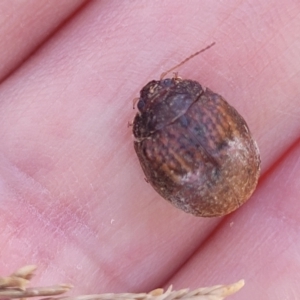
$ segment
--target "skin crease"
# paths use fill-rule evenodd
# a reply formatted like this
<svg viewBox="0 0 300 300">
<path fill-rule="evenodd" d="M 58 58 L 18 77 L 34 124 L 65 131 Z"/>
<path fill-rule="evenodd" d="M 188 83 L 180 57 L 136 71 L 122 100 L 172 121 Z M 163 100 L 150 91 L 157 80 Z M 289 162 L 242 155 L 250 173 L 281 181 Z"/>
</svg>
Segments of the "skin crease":
<svg viewBox="0 0 300 300">
<path fill-rule="evenodd" d="M 198 1 L 172 1 L 89 1 L 75 14 L 71 3 L 63 8 L 70 17 L 64 25 L 60 19 L 42 22 L 35 27 L 37 32 L 46 32 L 45 27 L 53 29 L 51 38 L 37 34 L 26 23 L 19 34 L 34 40 L 29 56 L 28 45 L 18 44 L 15 38 L 5 42 L 6 51 L 16 56 L 16 48 L 27 47 L 23 55 L 21 50 L 15 60 L 21 63 L 3 68 L 1 76 L 5 78 L 0 87 L 0 223 L 1 227 L 0 274 L 6 275 L 25 264 L 37 264 L 39 268 L 33 284 L 47 285 L 68 281 L 75 286 L 74 293 L 133 292 L 145 291 L 172 283 L 175 288 L 195 287 L 233 282 L 244 277 L 246 285 L 233 299 L 293 299 L 300 294 L 300 267 L 299 248 L 300 206 L 299 202 L 300 154 L 300 83 L 300 4 L 296 1 Z M 146 182 L 134 151 L 132 134 L 126 123 L 133 119 L 132 101 L 147 82 L 159 78 L 160 74 L 194 52 L 213 42 L 217 42 L 215 46 L 180 68 L 179 76 L 196 80 L 220 94 L 244 116 L 260 149 L 262 161 L 262 175 L 256 192 L 242 208 L 227 217 L 212 219 L 195 218 L 178 210 L 160 198 Z M 23 16 L 34 22 L 36 16 L 23 7 Z M 6 64 L 7 56 L 0 58 L 2 64 Z M 11 21 L 20 24 L 17 17 Z M 57 13 L 53 8 L 53 19 Z"/>
</svg>

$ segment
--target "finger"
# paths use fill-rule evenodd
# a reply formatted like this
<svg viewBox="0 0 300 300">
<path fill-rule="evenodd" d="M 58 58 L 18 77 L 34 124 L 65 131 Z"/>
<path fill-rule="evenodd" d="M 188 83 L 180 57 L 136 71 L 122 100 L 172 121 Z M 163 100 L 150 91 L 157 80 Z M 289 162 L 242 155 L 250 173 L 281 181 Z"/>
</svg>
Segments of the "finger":
<svg viewBox="0 0 300 300">
<path fill-rule="evenodd" d="M 12 1 L 6 0 L 0 2 L 0 17 L 1 21 L 0 34 L 1 38 L 0 43 L 0 51 L 1 55 L 0 60 L 0 79 L 2 79 L 6 76 L 22 62 L 48 37 L 71 15 L 85 2 L 81 0 L 71 1 Z"/>
</svg>

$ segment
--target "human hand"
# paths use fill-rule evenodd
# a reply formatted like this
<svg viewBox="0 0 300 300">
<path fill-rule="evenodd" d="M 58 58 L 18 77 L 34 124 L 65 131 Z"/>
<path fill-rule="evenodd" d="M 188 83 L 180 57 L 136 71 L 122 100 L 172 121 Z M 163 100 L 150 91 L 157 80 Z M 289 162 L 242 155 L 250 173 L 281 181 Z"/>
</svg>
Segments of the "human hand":
<svg viewBox="0 0 300 300">
<path fill-rule="evenodd" d="M 0 269 L 5 274 L 23 265 L 33 263 L 39 266 L 38 284 L 65 282 L 75 284 L 75 293 L 146 291 L 172 283 L 177 288 L 202 286 L 233 282 L 242 278 L 246 280 L 246 287 L 232 299 L 273 299 L 280 296 L 288 299 L 299 292 L 298 230 L 300 217 L 299 201 L 300 113 L 299 86 L 300 52 L 299 24 L 300 6 L 293 1 L 284 4 L 277 1 L 231 2 L 224 3 L 191 1 L 123 2 L 88 2 L 80 7 L 82 2 L 66 1 L 52 1 L 47 8 L 39 7 L 38 1 L 26 2 L 16 8 L 12 1 L 2 2 L 3 16 L 10 16 L 0 30 L 2 55 L 1 78 L 6 78 L 0 88 L 0 112 L 1 239 L 2 243 Z M 149 80 L 158 79 L 162 72 L 214 40 L 215 46 L 179 69 L 180 77 L 196 80 L 220 94 L 244 116 L 260 148 L 262 160 L 262 174 L 258 189 L 246 205 L 227 217 L 210 219 L 197 218 L 179 211 L 160 198 L 146 182 L 133 149 L 132 134 L 126 123 L 134 118 L 131 101 Z"/>
</svg>

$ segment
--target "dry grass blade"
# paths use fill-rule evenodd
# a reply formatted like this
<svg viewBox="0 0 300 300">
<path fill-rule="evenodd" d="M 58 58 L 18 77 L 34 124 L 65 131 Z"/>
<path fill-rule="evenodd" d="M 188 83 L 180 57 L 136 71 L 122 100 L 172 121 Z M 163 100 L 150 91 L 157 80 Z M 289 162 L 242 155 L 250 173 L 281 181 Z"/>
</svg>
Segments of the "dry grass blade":
<svg viewBox="0 0 300 300">
<path fill-rule="evenodd" d="M 111 293 L 103 294 L 87 295 L 75 297 L 66 297 L 56 298 L 56 300 L 181 300 L 221 300 L 235 293 L 243 287 L 245 281 L 241 280 L 238 282 L 228 286 L 222 285 L 204 288 L 200 288 L 193 291 L 189 291 L 189 289 L 184 289 L 176 291 L 172 291 L 172 286 L 168 288 L 164 293 L 164 289 L 157 289 L 149 293 L 141 293 L 137 294 L 131 293 L 125 293 L 117 294 Z M 45 300 L 51 300 L 49 299 L 42 299 Z"/>
<path fill-rule="evenodd" d="M 0 277 L 0 289 L 7 288 L 14 288 L 22 290 L 25 290 L 26 285 L 28 284 L 28 280 L 24 279 L 25 278 L 11 277 Z"/>
<path fill-rule="evenodd" d="M 35 269 L 36 271 L 36 266 L 32 265 L 28 265 L 19 269 L 7 277 L 0 277 L 0 289 L 3 288 L 14 288 L 22 290 L 25 290 L 25 288 L 34 274 Z"/>
<path fill-rule="evenodd" d="M 0 299 L 3 298 L 7 298 L 12 299 L 17 298 L 38 297 L 49 296 L 53 296 L 62 294 L 70 290 L 72 286 L 68 285 L 55 285 L 57 286 L 42 287 L 32 288 L 28 288 L 24 291 L 13 289 L 0 290 Z"/>
<path fill-rule="evenodd" d="M 23 278 L 29 280 L 34 276 L 34 271 L 38 268 L 34 265 L 28 265 L 21 268 L 20 268 L 11 275 L 13 277 L 18 277 Z"/>
<path fill-rule="evenodd" d="M 36 270 L 36 266 L 32 265 L 28 265 L 21 268 L 16 271 L 9 276 L 5 277 L 0 277 L 0 299 L 13 299 L 17 298 L 18 299 L 32 297 L 37 297 L 52 296 L 59 295 L 68 291 L 73 287 L 70 285 L 64 284 L 53 286 L 48 287 L 44 287 L 26 288 L 29 283 L 30 279 L 34 276 L 34 271 Z"/>
<path fill-rule="evenodd" d="M 34 297 L 47 297 L 40 300 L 182 300 L 221 300 L 233 294 L 243 287 L 244 281 L 242 280 L 231 285 L 220 285 L 211 287 L 201 288 L 191 291 L 188 289 L 184 289 L 176 291 L 173 291 L 171 286 L 165 291 L 162 289 L 158 289 L 154 290 L 149 293 L 123 293 L 117 294 L 113 293 L 89 295 L 70 297 L 62 296 L 64 297 L 53 297 L 64 293 L 70 290 L 73 286 L 66 284 L 64 284 L 47 287 L 43 287 L 25 288 L 32 276 L 36 268 L 35 266 L 27 266 L 18 270 L 9 276 L 5 277 L 0 277 L 0 300 L 3 299 L 7 300 L 12 299 L 20 299 L 25 300 L 25 298 Z"/>
</svg>

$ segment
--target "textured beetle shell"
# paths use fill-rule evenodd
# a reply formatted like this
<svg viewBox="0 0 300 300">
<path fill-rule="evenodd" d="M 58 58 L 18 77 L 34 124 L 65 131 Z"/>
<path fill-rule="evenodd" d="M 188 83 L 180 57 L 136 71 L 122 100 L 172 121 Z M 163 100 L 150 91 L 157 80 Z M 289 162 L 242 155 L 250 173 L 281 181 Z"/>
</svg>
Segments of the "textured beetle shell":
<svg viewBox="0 0 300 300">
<path fill-rule="evenodd" d="M 138 111 L 133 124 L 133 133 L 135 138 L 134 147 L 147 180 L 160 195 L 177 207 L 187 212 L 198 216 L 209 217 L 225 215 L 235 210 L 249 198 L 255 189 L 258 180 L 260 168 L 260 158 L 257 146 L 251 135 L 246 123 L 236 110 L 232 107 L 219 95 L 207 89 L 204 90 L 198 82 L 174 78 L 150 82 L 141 90 L 138 105 Z"/>
</svg>

